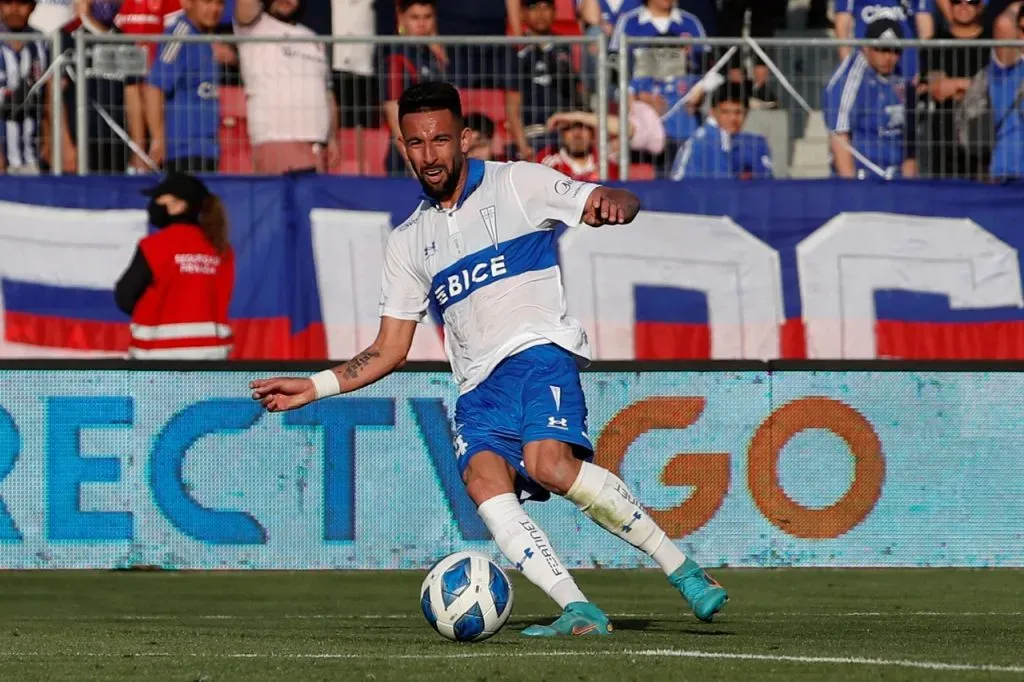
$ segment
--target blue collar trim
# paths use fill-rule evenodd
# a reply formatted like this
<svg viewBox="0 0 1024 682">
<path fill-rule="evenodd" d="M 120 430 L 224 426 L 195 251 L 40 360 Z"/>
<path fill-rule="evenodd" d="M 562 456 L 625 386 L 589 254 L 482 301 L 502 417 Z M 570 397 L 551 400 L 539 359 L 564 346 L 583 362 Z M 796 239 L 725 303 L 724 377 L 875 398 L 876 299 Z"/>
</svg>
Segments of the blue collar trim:
<svg viewBox="0 0 1024 682">
<path fill-rule="evenodd" d="M 484 179 L 485 171 L 485 162 L 477 159 L 469 159 L 466 182 L 461 196 L 455 207 L 456 209 L 460 208 L 469 197 L 473 193 L 480 187 Z M 420 193 L 419 199 L 426 202 L 436 209 L 441 209 L 440 204 L 424 193 Z"/>
</svg>

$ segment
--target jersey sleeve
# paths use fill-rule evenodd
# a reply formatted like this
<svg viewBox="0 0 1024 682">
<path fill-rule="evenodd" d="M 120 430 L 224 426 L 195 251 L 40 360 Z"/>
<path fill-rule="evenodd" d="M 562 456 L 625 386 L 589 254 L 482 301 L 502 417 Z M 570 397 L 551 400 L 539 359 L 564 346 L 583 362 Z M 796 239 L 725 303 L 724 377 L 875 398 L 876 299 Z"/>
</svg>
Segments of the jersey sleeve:
<svg viewBox="0 0 1024 682">
<path fill-rule="evenodd" d="M 833 78 L 826 89 L 823 108 L 827 127 L 832 133 L 849 133 L 852 126 L 852 118 L 856 110 L 861 80 L 859 75 L 863 71 L 854 67 L 850 69 L 842 76 Z M 845 69 L 845 62 L 839 69 Z"/>
<path fill-rule="evenodd" d="M 380 315 L 405 320 L 422 321 L 425 316 L 428 305 L 429 283 L 423 273 L 418 271 L 412 258 L 407 234 L 398 228 L 390 234 L 385 252 L 380 305 Z"/>
<path fill-rule="evenodd" d="M 711 166 L 713 159 L 709 153 L 709 147 L 704 129 L 700 129 L 689 139 L 678 153 L 671 172 L 672 179 L 679 180 L 690 178 L 699 178 L 712 177 L 713 173 Z"/>
<path fill-rule="evenodd" d="M 844 13 L 853 14 L 854 10 L 854 6 L 855 0 L 836 0 L 834 11 L 837 13 Z"/>
<path fill-rule="evenodd" d="M 773 164 L 771 156 L 771 151 L 766 139 L 761 136 L 757 136 L 754 145 L 754 156 L 752 160 L 752 174 L 754 178 L 761 179 L 769 179 L 773 177 Z"/>
<path fill-rule="evenodd" d="M 643 93 L 649 93 L 653 91 L 654 87 L 654 78 L 647 76 L 640 77 L 635 77 L 630 80 L 628 88 L 630 94 L 635 95 Z"/>
<path fill-rule="evenodd" d="M 165 42 L 161 44 L 154 62 L 147 77 L 147 82 L 169 95 L 175 90 L 177 82 L 181 74 L 181 64 L 185 61 L 181 59 L 181 54 L 185 47 L 184 43 Z"/>
<path fill-rule="evenodd" d="M 589 196 L 599 185 L 574 180 L 552 168 L 541 164 L 525 162 L 519 162 L 512 165 L 509 170 L 509 181 L 528 222 L 539 229 L 550 227 L 557 221 L 572 227 L 580 224 Z"/>
</svg>

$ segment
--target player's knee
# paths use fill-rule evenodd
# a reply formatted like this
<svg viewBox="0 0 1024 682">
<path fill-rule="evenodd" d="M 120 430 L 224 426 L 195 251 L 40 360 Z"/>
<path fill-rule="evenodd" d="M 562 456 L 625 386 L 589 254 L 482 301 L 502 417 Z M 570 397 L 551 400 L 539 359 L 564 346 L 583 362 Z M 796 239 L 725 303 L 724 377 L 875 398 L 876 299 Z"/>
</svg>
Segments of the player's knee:
<svg viewBox="0 0 1024 682">
<path fill-rule="evenodd" d="M 524 450 L 524 461 L 527 472 L 531 478 L 546 489 L 556 494 L 563 495 L 571 488 L 579 472 L 580 462 L 573 456 L 571 448 L 568 444 L 556 441 L 541 441 L 528 444 Z"/>
<path fill-rule="evenodd" d="M 463 479 L 468 496 L 478 506 L 488 499 L 505 493 L 514 492 L 513 480 L 514 473 L 506 462 L 497 455 L 489 452 L 481 452 L 472 457 L 463 475 Z"/>
</svg>

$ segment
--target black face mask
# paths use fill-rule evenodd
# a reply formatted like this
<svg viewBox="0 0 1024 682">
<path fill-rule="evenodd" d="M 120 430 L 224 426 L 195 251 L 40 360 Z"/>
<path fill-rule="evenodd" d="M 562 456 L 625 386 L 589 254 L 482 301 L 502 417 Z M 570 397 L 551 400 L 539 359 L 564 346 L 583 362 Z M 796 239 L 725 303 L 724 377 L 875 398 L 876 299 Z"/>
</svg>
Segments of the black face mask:
<svg viewBox="0 0 1024 682">
<path fill-rule="evenodd" d="M 149 223 L 156 228 L 164 228 L 174 222 L 174 218 L 170 215 L 166 206 L 157 203 L 155 198 L 149 202 L 148 209 Z"/>
<path fill-rule="evenodd" d="M 157 228 L 163 228 L 173 224 L 198 224 L 198 216 L 189 210 L 182 214 L 174 215 L 170 215 L 166 206 L 157 203 L 155 198 L 150 201 L 148 208 L 148 215 L 150 224 Z"/>
</svg>

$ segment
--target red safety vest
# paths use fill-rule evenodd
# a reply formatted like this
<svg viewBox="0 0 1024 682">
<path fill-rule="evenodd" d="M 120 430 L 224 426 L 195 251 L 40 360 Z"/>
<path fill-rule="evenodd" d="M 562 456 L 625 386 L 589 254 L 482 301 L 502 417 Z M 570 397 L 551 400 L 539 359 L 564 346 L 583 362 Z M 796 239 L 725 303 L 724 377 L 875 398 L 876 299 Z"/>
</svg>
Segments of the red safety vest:
<svg viewBox="0 0 1024 682">
<path fill-rule="evenodd" d="M 226 359 L 232 349 L 232 336 L 228 314 L 235 276 L 234 255 L 230 247 L 220 255 L 207 240 L 198 225 L 176 224 L 167 227 L 141 240 L 139 246 L 153 274 L 153 281 L 139 300 L 132 314 L 130 356 L 141 359 L 194 359 L 207 360 Z"/>
</svg>

